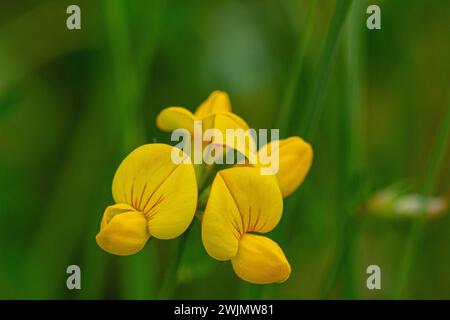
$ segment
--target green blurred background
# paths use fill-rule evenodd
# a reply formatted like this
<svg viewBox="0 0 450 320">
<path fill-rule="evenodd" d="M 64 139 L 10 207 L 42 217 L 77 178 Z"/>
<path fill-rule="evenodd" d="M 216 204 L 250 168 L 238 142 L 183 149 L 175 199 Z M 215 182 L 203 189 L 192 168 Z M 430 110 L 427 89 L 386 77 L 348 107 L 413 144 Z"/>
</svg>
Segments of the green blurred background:
<svg viewBox="0 0 450 320">
<path fill-rule="evenodd" d="M 450 79 L 450 2 L 441 0 L 351 1 L 347 0 L 213 1 L 114 0 L 94 1 L 29 1 L 1 1 L 0 15 L 0 299 L 93 299 L 98 298 L 157 299 L 169 271 L 176 270 L 169 297 L 186 299 L 209 298 L 337 299 L 450 298 L 450 217 L 447 204 L 434 219 L 422 218 L 426 206 L 421 204 L 410 219 L 395 210 L 371 210 L 371 202 L 378 191 L 394 184 L 404 192 L 438 196 L 445 205 L 449 195 L 448 98 Z M 292 266 L 291 278 L 283 284 L 262 287 L 246 284 L 235 277 L 230 264 L 209 259 L 201 244 L 199 225 L 193 224 L 177 268 L 173 267 L 179 239 L 168 241 L 152 239 L 143 251 L 132 257 L 116 257 L 103 252 L 94 242 L 105 206 L 112 204 L 111 185 L 113 175 L 122 158 L 138 145 L 155 141 L 169 142 L 168 136 L 155 128 L 155 116 L 167 105 L 182 105 L 192 110 L 216 88 L 229 92 L 234 111 L 255 128 L 278 128 L 281 136 L 300 135 L 312 143 L 315 153 L 313 168 L 301 188 L 285 202 L 284 218 L 270 236 L 280 244 Z M 82 30 L 69 31 L 66 27 L 66 7 L 71 4 L 80 5 Z M 366 29 L 367 5 L 379 4 L 382 12 L 382 30 Z M 366 267 L 373 264 L 381 266 L 382 290 L 366 289 Z M 66 267 L 72 264 L 80 265 L 82 290 L 66 289 Z"/>
</svg>

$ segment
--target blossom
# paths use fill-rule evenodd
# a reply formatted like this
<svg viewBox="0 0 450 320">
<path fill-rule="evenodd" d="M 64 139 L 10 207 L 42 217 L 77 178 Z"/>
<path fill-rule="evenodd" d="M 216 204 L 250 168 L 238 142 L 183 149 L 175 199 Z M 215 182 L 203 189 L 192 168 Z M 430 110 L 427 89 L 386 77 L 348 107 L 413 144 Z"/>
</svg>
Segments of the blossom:
<svg viewBox="0 0 450 320">
<path fill-rule="evenodd" d="M 231 112 L 231 104 L 228 96 L 225 92 L 216 90 L 212 92 L 206 100 L 196 109 L 194 113 L 183 107 L 168 107 L 162 110 L 158 115 L 156 120 L 156 124 L 162 131 L 171 132 L 178 129 L 185 129 L 193 136 L 195 136 L 195 124 L 199 123 L 201 126 L 200 130 L 205 132 L 209 129 L 213 129 L 217 130 L 221 137 L 225 137 L 227 129 L 242 130 L 243 134 L 249 137 L 249 126 L 241 117 Z M 248 144 L 242 147 L 235 141 L 228 141 L 221 139 L 215 139 L 214 134 L 207 143 L 218 143 L 224 146 L 238 151 L 245 155 L 249 155 L 249 148 Z M 202 147 L 203 149 L 206 145 L 205 143 Z"/>
<path fill-rule="evenodd" d="M 172 146 L 161 144 L 146 144 L 132 151 L 122 162 L 116 172 L 113 180 L 112 191 L 115 204 L 107 207 L 104 213 L 99 232 L 96 237 L 97 244 L 104 250 L 110 253 L 118 255 L 131 255 L 141 250 L 152 236 L 159 239 L 170 239 L 175 238 L 182 234 L 190 224 L 194 216 L 197 204 L 197 186 L 193 166 L 188 161 L 178 164 L 172 163 L 171 158 Z"/>
<path fill-rule="evenodd" d="M 245 122 L 237 116 L 231 113 L 231 104 L 228 95 L 224 92 L 216 90 L 210 94 L 208 98 L 202 103 L 200 105 L 193 114 L 188 109 L 181 107 L 168 107 L 162 110 L 157 117 L 156 122 L 157 125 L 161 130 L 169 132 L 183 127 L 193 133 L 194 120 L 204 120 L 211 116 L 218 114 L 226 115 L 232 120 L 239 122 L 240 125 L 248 127 Z"/>
<path fill-rule="evenodd" d="M 173 133 L 171 137 L 181 137 L 194 142 L 185 148 L 180 143 L 174 147 L 163 144 L 148 144 L 135 149 L 122 161 L 113 179 L 112 190 L 115 203 L 105 209 L 99 232 L 96 238 L 98 245 L 107 252 L 118 255 L 131 255 L 142 249 L 150 238 L 171 239 L 180 235 L 189 227 L 198 208 L 202 228 L 201 234 L 203 245 L 210 256 L 218 260 L 231 262 L 233 270 L 243 280 L 256 284 L 282 283 L 289 278 L 291 271 L 290 264 L 278 244 L 262 234 L 272 231 L 279 224 L 283 209 L 283 197 L 287 197 L 298 188 L 305 178 L 312 164 L 313 152 L 311 145 L 299 137 L 278 140 L 278 130 L 271 131 L 271 138 L 276 139 L 266 144 L 267 134 L 262 140 L 264 145 L 257 151 L 255 130 L 250 128 L 244 120 L 232 112 L 228 96 L 225 92 L 215 91 L 192 113 L 183 107 L 169 107 L 162 110 L 156 118 L 157 127 L 165 131 L 185 130 L 181 135 Z M 237 151 L 242 157 L 230 168 L 218 171 L 213 169 L 214 162 L 206 162 L 207 166 L 197 166 L 196 157 L 207 155 L 206 159 L 220 159 L 223 150 L 227 150 L 226 159 Z M 197 209 L 198 194 L 197 182 L 200 187 L 201 197 L 200 205 Z M 209 177 L 215 177 L 211 185 Z M 189 157 L 194 150 L 194 158 Z M 207 150 L 207 146 L 214 147 Z"/>
<path fill-rule="evenodd" d="M 310 144 L 305 141 L 301 138 L 296 136 L 293 136 L 288 138 L 271 142 L 263 146 L 258 152 L 256 159 L 260 160 L 256 166 L 263 167 L 270 167 L 271 163 L 261 163 L 261 159 L 267 159 L 269 160 L 278 159 L 279 163 L 277 172 L 275 175 L 283 197 L 286 197 L 293 193 L 303 182 L 311 167 L 313 158 L 313 150 Z M 278 157 L 271 157 L 271 153 L 275 152 L 279 153 Z"/>
<path fill-rule="evenodd" d="M 260 284 L 283 282 L 290 276 L 291 268 L 281 248 L 272 239 L 254 233 L 266 233 L 274 229 L 280 220 L 282 214 L 283 204 L 281 192 L 275 180 L 270 176 L 261 175 L 257 168 L 247 167 L 234 167 L 219 171 L 213 182 L 210 194 L 202 220 L 202 240 L 205 248 L 209 255 L 215 259 L 224 261 L 231 260 L 234 271 L 240 278 L 251 283 Z"/>
</svg>

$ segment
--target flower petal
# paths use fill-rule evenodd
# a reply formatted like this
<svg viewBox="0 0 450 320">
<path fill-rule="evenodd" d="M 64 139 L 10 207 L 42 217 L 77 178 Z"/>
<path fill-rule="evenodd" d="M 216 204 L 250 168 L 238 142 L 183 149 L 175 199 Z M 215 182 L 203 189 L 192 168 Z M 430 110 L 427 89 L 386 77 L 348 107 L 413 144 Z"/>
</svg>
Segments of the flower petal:
<svg viewBox="0 0 450 320">
<path fill-rule="evenodd" d="M 266 233 L 274 229 L 281 218 L 283 207 L 282 197 L 274 177 L 261 175 L 257 168 L 247 167 L 234 167 L 226 170 L 221 170 L 215 178 L 222 178 L 238 209 L 240 214 L 239 226 L 241 229 L 242 233 L 255 231 L 256 232 Z"/>
<path fill-rule="evenodd" d="M 169 107 L 162 110 L 158 115 L 156 120 L 156 124 L 158 128 L 164 131 L 169 132 L 178 129 L 186 129 L 193 134 L 194 128 L 194 122 L 196 118 L 190 111 L 184 108 L 180 107 Z"/>
<path fill-rule="evenodd" d="M 309 171 L 312 163 L 313 155 L 313 151 L 311 145 L 299 137 L 294 136 L 283 140 L 278 140 L 279 156 L 279 169 L 276 175 L 283 197 L 286 197 L 293 193 L 301 184 Z M 270 155 L 272 151 L 273 143 L 270 143 L 259 150 L 259 155 L 264 154 Z"/>
<path fill-rule="evenodd" d="M 283 252 L 277 243 L 266 237 L 252 234 L 245 234 L 241 239 L 239 243 L 239 247 L 237 255 L 231 260 L 234 271 L 240 278 L 250 283 L 259 284 L 280 283 L 286 281 L 290 276 L 291 268 Z"/>
<path fill-rule="evenodd" d="M 148 227 L 152 236 L 161 239 L 171 239 L 179 236 L 188 228 L 195 214 L 197 203 L 197 189 L 195 173 L 192 164 L 180 164 L 155 192 L 153 196 L 157 200 L 145 213 L 149 220 Z"/>
<path fill-rule="evenodd" d="M 195 111 L 195 116 L 201 119 L 205 117 L 216 113 L 225 112 L 231 112 L 231 106 L 228 94 L 222 91 L 213 91 L 209 96 Z"/>
<path fill-rule="evenodd" d="M 249 167 L 234 167 L 219 172 L 215 177 L 208 202 L 204 213 L 202 225 L 202 238 L 205 248 L 209 255 L 218 260 L 228 260 L 236 255 L 240 237 L 247 232 L 255 231 L 260 232 L 269 232 L 277 225 L 281 217 L 283 204 L 281 194 L 276 182 L 271 176 L 262 176 L 257 169 Z"/>
<path fill-rule="evenodd" d="M 248 130 L 249 128 L 248 124 L 241 118 L 235 114 L 226 112 L 224 113 L 219 113 L 208 116 L 202 120 L 202 129 L 204 134 L 209 129 L 214 129 L 220 132 L 223 140 L 214 139 L 208 142 L 215 144 L 218 144 L 238 151 L 247 158 L 252 150 L 257 149 L 253 139 Z M 227 130 L 232 130 L 235 135 L 231 135 Z"/>
<path fill-rule="evenodd" d="M 238 244 L 242 229 L 241 218 L 238 208 L 222 177 L 217 174 L 212 185 L 209 197 L 202 221 L 202 240 L 205 248 L 210 256 L 218 260 L 228 260 L 237 254 Z"/>
<path fill-rule="evenodd" d="M 110 253 L 118 255 L 129 255 L 134 254 L 141 250 L 144 247 L 150 236 L 147 226 L 147 222 L 144 216 L 140 213 L 136 211 L 128 211 L 121 213 L 117 213 L 117 210 L 112 217 L 104 217 L 101 229 L 96 238 L 97 244 L 104 250 Z M 105 212 L 105 216 L 110 216 L 112 212 L 109 206 Z"/>
<path fill-rule="evenodd" d="M 171 156 L 174 147 L 163 144 L 148 144 L 140 147 L 131 152 L 121 163 L 114 177 L 113 184 L 113 198 L 118 203 L 126 203 L 142 213 L 146 217 L 151 234 L 156 238 L 167 239 L 176 237 L 185 231 L 194 217 L 197 200 L 197 189 L 194 170 L 188 157 L 184 163 L 176 164 L 172 161 Z"/>
<path fill-rule="evenodd" d="M 107 207 L 105 210 L 103 218 L 101 224 L 101 228 L 105 226 L 106 226 L 113 217 L 118 214 L 133 211 L 135 211 L 135 209 L 129 205 L 124 203 L 119 203 Z"/>
</svg>

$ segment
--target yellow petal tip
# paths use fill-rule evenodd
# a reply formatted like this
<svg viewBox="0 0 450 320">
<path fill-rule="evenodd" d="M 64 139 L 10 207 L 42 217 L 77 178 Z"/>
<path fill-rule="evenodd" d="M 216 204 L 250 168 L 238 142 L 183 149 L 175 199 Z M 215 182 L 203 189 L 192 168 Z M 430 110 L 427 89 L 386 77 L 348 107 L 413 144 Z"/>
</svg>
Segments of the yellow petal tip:
<svg viewBox="0 0 450 320">
<path fill-rule="evenodd" d="M 241 239 L 239 243 L 239 250 L 237 255 L 231 260 L 234 271 L 240 278 L 250 283 L 258 284 L 283 283 L 289 278 L 291 271 L 291 267 L 280 247 L 273 241 L 267 237 L 251 234 L 245 234 Z"/>
<path fill-rule="evenodd" d="M 111 215 L 111 213 L 114 209 L 114 206 L 111 206 L 106 209 L 100 230 L 96 237 L 96 241 L 100 248 L 109 253 L 122 256 L 132 255 L 140 251 L 145 245 L 150 237 L 147 226 L 147 222 L 142 213 L 134 211 L 117 212 L 118 210 Z"/>
</svg>

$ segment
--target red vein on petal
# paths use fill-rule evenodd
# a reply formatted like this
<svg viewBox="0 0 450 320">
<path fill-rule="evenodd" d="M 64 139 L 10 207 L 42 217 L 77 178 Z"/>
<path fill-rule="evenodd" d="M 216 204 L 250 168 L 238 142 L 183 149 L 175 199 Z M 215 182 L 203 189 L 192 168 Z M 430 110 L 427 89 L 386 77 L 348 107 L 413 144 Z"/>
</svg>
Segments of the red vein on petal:
<svg viewBox="0 0 450 320">
<path fill-rule="evenodd" d="M 148 221 L 155 215 L 157 211 L 156 210 L 152 213 L 151 214 L 152 209 L 156 208 L 163 200 L 164 202 L 165 197 L 161 194 L 156 201 L 152 206 L 147 212 L 144 212 L 144 216 L 147 218 L 147 222 Z"/>
<path fill-rule="evenodd" d="M 252 230 L 253 232 L 256 228 L 259 222 L 261 212 L 261 208 L 259 208 L 257 218 L 255 223 L 252 228 Z"/>
<path fill-rule="evenodd" d="M 241 219 L 242 227 L 242 232 L 239 227 L 239 229 L 241 234 L 244 234 L 245 232 L 245 228 L 243 219 L 242 214 L 235 198 L 230 188 L 225 179 L 219 171 L 219 174 L 223 181 L 231 196 L 236 206 L 239 213 L 239 215 Z M 234 219 L 234 216 L 233 217 Z"/>
<path fill-rule="evenodd" d="M 140 207 L 142 202 L 143 196 L 145 192 L 147 185 L 147 184 L 146 182 L 143 188 L 143 191 L 142 191 L 139 203 L 139 209 Z"/>
<path fill-rule="evenodd" d="M 234 229 L 238 234 L 238 236 L 241 234 L 241 233 L 238 227 L 238 224 L 231 210 L 230 209 L 230 214 L 232 218 L 232 219 L 231 223 Z M 240 237 L 236 237 L 238 238 Z"/>
<path fill-rule="evenodd" d="M 248 232 L 250 228 L 251 218 L 251 211 L 252 213 L 251 208 L 251 206 L 249 206 L 248 220 L 247 229 L 246 227 L 246 232 Z"/>
<path fill-rule="evenodd" d="M 175 166 L 170 172 L 156 187 L 147 199 L 147 200 L 144 206 L 141 211 L 143 212 L 147 211 L 145 210 L 147 206 L 151 199 L 158 190 L 162 185 L 170 176 L 179 166 Z"/>
<path fill-rule="evenodd" d="M 133 202 L 133 198 L 134 184 L 132 184 L 131 189 L 131 197 L 130 201 L 131 199 L 130 203 L 131 201 L 131 206 L 135 208 L 136 210 L 136 208 Z"/>
</svg>

